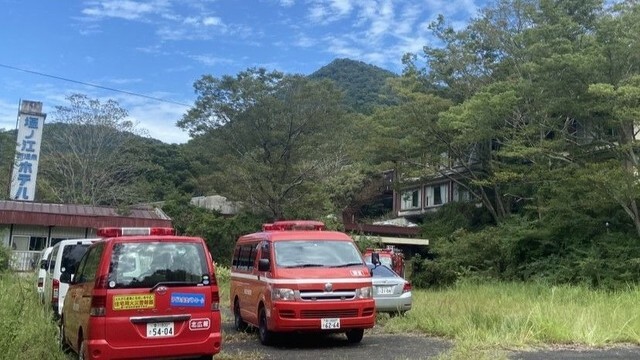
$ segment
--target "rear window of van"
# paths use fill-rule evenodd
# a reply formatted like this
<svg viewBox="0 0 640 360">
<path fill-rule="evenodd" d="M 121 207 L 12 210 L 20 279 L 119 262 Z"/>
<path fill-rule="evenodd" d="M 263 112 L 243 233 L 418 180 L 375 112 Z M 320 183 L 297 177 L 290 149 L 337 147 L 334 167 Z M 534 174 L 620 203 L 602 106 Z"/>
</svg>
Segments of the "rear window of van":
<svg viewBox="0 0 640 360">
<path fill-rule="evenodd" d="M 188 285 L 208 284 L 210 277 L 205 249 L 202 244 L 183 242 L 128 242 L 114 244 L 110 263 L 108 288 L 146 288 L 155 286 L 158 282 L 171 282 L 177 285 L 183 284 Z"/>
<path fill-rule="evenodd" d="M 63 246 L 60 268 L 61 275 L 60 276 L 60 281 L 64 283 L 68 283 L 71 279 L 70 275 L 76 273 L 76 266 L 86 252 L 90 245 L 91 244 L 71 244 Z M 55 266 L 55 261 L 53 261 L 51 266 Z"/>
</svg>

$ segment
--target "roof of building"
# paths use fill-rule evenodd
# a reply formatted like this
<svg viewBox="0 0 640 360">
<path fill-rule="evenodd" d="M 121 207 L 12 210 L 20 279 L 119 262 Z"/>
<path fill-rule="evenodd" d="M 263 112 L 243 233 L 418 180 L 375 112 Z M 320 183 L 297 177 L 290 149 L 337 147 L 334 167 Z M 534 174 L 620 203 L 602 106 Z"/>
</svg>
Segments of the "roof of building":
<svg viewBox="0 0 640 360">
<path fill-rule="evenodd" d="M 171 220 L 160 208 L 146 207 L 132 207 L 124 214 L 119 212 L 116 208 L 86 205 L 70 204 L 55 204 L 4 200 L 0 200 L 0 224 L 26 224 L 31 225 L 54 226 L 84 227 L 95 228 L 111 226 L 132 227 L 171 226 Z"/>
</svg>

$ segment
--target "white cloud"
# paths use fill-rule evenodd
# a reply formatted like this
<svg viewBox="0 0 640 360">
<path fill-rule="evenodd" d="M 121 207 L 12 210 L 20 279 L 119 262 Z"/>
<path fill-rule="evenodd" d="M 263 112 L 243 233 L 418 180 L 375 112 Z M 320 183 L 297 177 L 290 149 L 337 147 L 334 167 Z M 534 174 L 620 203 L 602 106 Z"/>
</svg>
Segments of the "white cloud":
<svg viewBox="0 0 640 360">
<path fill-rule="evenodd" d="M 302 34 L 298 34 L 297 38 L 294 42 L 295 45 L 300 47 L 307 48 L 316 46 L 318 43 L 318 41 L 306 35 Z"/>
<path fill-rule="evenodd" d="M 214 66 L 220 64 L 229 64 L 233 63 L 233 60 L 226 58 L 216 57 L 218 56 L 207 54 L 202 54 L 198 55 L 188 55 L 186 56 L 204 65 L 209 66 Z"/>
<path fill-rule="evenodd" d="M 128 105 L 129 116 L 131 120 L 138 124 L 140 129 L 144 129 L 151 138 L 158 139 L 166 143 L 186 143 L 190 138 L 188 133 L 177 127 L 175 124 L 187 110 L 187 108 L 176 105 L 165 103 L 160 103 L 153 101 L 138 102 Z"/>
<path fill-rule="evenodd" d="M 205 26 L 217 26 L 222 25 L 222 22 L 220 18 L 219 17 L 215 17 L 209 16 L 210 17 L 206 17 L 202 20 L 202 24 Z"/>
<path fill-rule="evenodd" d="M 109 17 L 125 19 L 126 20 L 134 20 L 142 18 L 146 15 L 150 14 L 159 13 L 163 11 L 169 6 L 169 2 L 165 0 L 160 0 L 139 2 L 128 0 L 104 0 L 102 1 L 93 1 L 89 2 L 90 5 L 82 10 L 82 14 L 90 17 L 105 18 Z"/>
<path fill-rule="evenodd" d="M 280 0 L 280 5 L 284 7 L 290 7 L 294 5 L 295 4 L 295 0 Z"/>
<path fill-rule="evenodd" d="M 0 99 L 0 130 L 11 130 L 16 128 L 16 122 L 19 106 L 19 99 L 16 99 L 16 103 L 11 103 L 3 99 Z"/>
<path fill-rule="evenodd" d="M 308 17 L 313 23 L 322 24 L 328 24 L 345 18 L 350 14 L 354 7 L 351 0 L 315 0 L 309 10 Z"/>
<path fill-rule="evenodd" d="M 109 78 L 99 82 L 103 83 L 107 82 L 119 85 L 131 84 L 136 83 L 141 83 L 143 80 L 139 78 L 119 78 L 121 79 L 114 78 Z"/>
<path fill-rule="evenodd" d="M 307 10 L 307 17 L 310 21 L 305 37 L 297 35 L 296 41 L 291 41 L 293 45 L 303 48 L 308 44 L 318 47 L 335 56 L 348 57 L 369 62 L 379 66 L 399 69 L 401 56 L 407 52 L 418 52 L 431 41 L 432 35 L 427 26 L 439 14 L 443 14 L 449 23 L 458 28 L 465 26 L 471 17 L 475 16 L 479 8 L 474 0 L 423 0 L 419 2 L 411 0 L 311 0 Z M 334 29 L 343 29 L 342 33 Z"/>
</svg>

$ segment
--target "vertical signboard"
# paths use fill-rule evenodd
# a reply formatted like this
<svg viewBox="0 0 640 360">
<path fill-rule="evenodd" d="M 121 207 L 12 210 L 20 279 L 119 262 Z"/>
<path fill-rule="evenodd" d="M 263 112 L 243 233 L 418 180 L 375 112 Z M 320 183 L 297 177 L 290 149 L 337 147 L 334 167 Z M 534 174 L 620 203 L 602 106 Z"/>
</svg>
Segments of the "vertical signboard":
<svg viewBox="0 0 640 360">
<path fill-rule="evenodd" d="M 10 198 L 14 200 L 23 201 L 33 201 L 35 196 L 36 182 L 40 149 L 43 130 L 46 114 L 42 113 L 42 103 L 38 102 L 22 100 L 18 117 L 16 153 L 13 166 L 10 191 Z"/>
</svg>

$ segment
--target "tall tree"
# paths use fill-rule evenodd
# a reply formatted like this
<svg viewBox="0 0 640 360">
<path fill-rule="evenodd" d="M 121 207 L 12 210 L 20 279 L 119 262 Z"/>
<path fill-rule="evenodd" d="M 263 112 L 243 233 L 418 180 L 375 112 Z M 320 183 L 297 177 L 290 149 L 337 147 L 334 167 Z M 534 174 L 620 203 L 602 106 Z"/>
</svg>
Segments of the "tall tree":
<svg viewBox="0 0 640 360">
<path fill-rule="evenodd" d="M 219 173 L 214 177 L 218 191 L 253 208 L 262 209 L 275 218 L 282 218 L 301 209 L 300 204 L 310 205 L 308 200 L 317 194 L 322 184 L 348 164 L 347 154 L 344 150 L 343 120 L 340 92 L 328 81 L 313 81 L 301 76 L 284 74 L 276 71 L 269 72 L 264 69 L 251 68 L 236 75 L 216 78 L 206 74 L 193 85 L 198 96 L 195 106 L 178 122 L 178 126 L 189 131 L 193 137 L 207 137 L 210 141 L 210 154 L 217 156 Z M 315 201 L 315 214 L 325 211 L 324 201 Z"/>
<path fill-rule="evenodd" d="M 0 190 L 2 194 L 1 198 L 8 198 L 12 167 L 16 146 L 16 130 L 8 130 L 0 129 Z"/>
<path fill-rule="evenodd" d="M 138 175 L 138 167 L 135 155 L 134 134 L 140 134 L 134 123 L 127 119 L 128 114 L 115 100 L 109 100 L 104 103 L 81 94 L 75 94 L 66 98 L 70 105 L 56 107 L 43 138 L 39 184 L 45 197 L 65 203 L 100 205 L 114 205 L 129 204 L 140 200 L 132 188 Z"/>
</svg>

